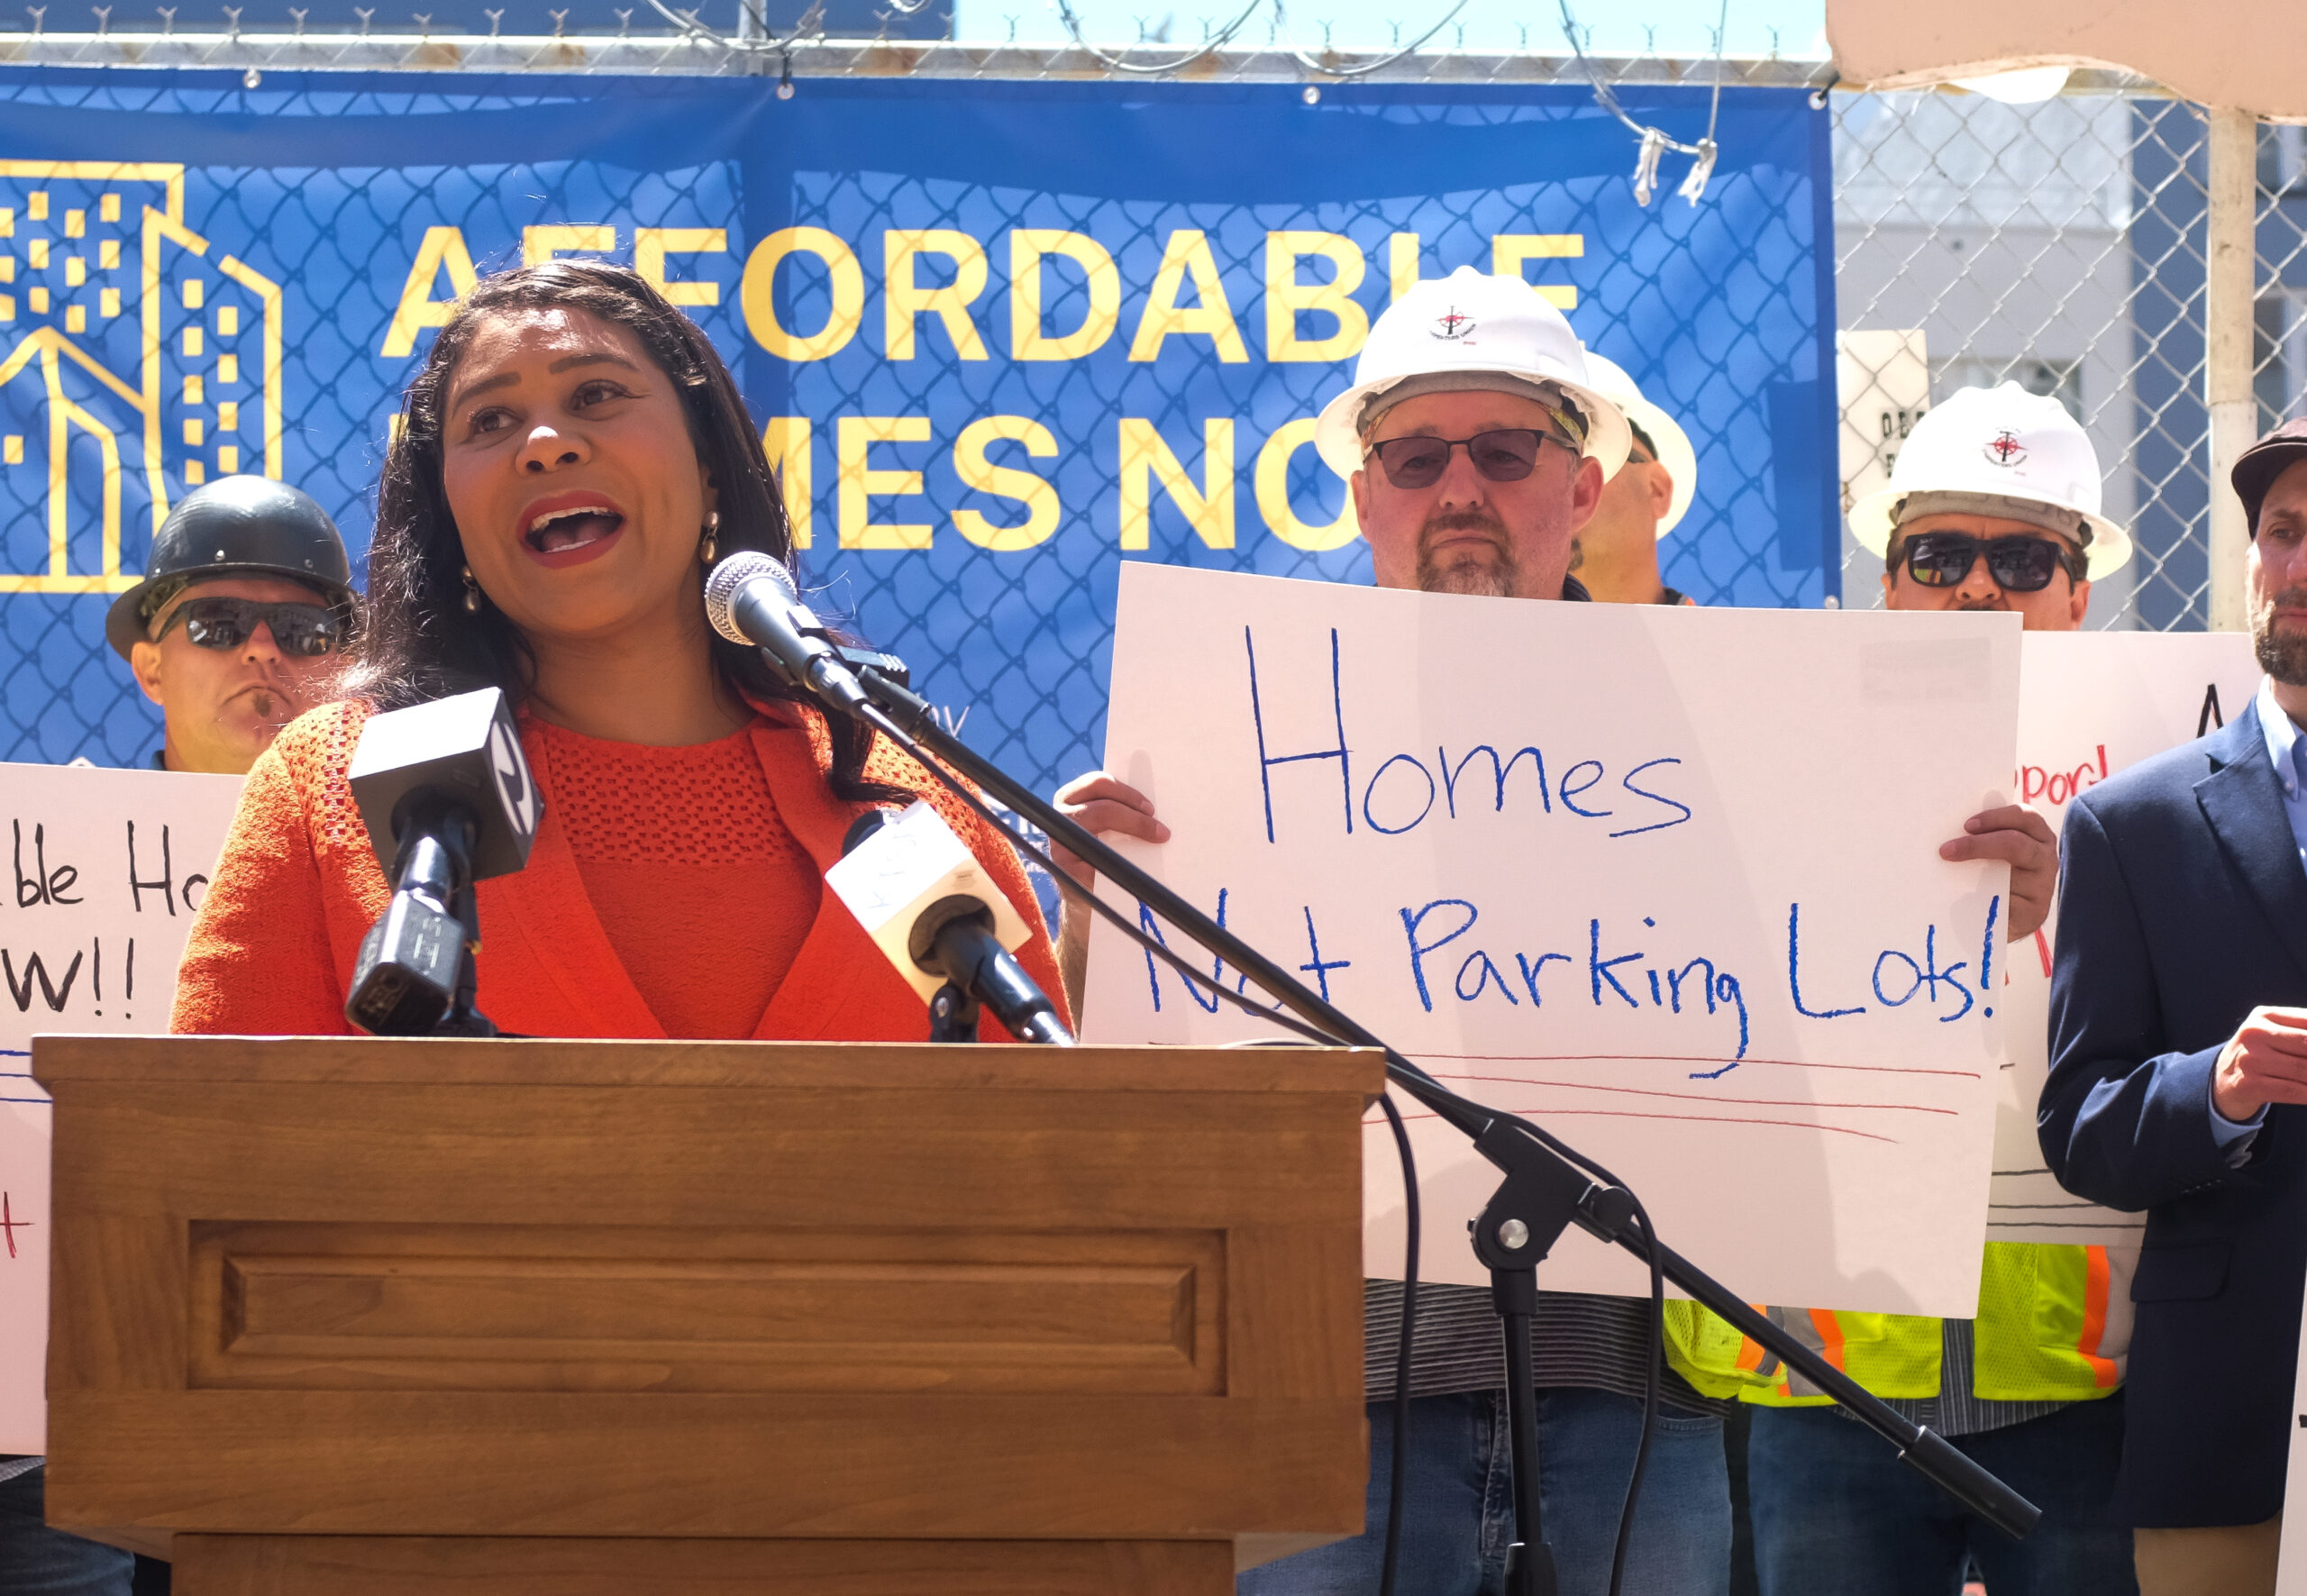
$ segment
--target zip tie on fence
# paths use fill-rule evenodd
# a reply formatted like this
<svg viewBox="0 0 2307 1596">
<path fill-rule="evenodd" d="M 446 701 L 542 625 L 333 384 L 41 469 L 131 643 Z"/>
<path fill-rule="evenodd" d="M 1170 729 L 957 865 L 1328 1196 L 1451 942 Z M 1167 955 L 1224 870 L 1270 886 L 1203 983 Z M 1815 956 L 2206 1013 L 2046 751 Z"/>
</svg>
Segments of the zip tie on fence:
<svg viewBox="0 0 2307 1596">
<path fill-rule="evenodd" d="M 1694 157 L 1693 164 L 1675 193 L 1695 205 L 1704 194 L 1719 154 L 1714 135 L 1718 125 L 1727 33 L 1728 0 L 1722 0 L 1721 21 L 1715 32 L 1715 72 L 1706 134 L 1694 144 L 1682 144 L 1655 126 L 1637 122 L 1624 109 L 1614 90 L 1587 55 L 1569 0 L 1559 0 L 1564 32 L 1600 105 L 1637 135 L 1640 141 L 1633 180 L 1634 194 L 1638 205 L 1646 207 L 1656 189 L 1658 169 L 1664 154 L 1669 150 Z"/>
<path fill-rule="evenodd" d="M 1290 32 L 1290 17 L 1282 7 L 1282 0 L 1273 0 L 1273 23 L 1290 46 L 1290 60 L 1332 78 L 1365 78 L 1375 71 L 1382 71 L 1416 50 L 1451 24 L 1451 20 L 1465 8 L 1465 0 L 1461 0 L 1442 15 L 1442 20 L 1399 50 L 1355 67 L 1328 67 L 1298 47 L 1297 35 Z M 1401 23 L 1396 23 L 1392 37 L 1402 38 Z M 1330 44 L 1325 36 L 1323 44 Z"/>
<path fill-rule="evenodd" d="M 1109 69 L 1125 74 L 1152 76 L 1174 72 L 1225 47 L 1266 1 L 1252 0 L 1246 8 L 1214 37 L 1208 38 L 1200 48 L 1171 62 L 1142 65 L 1111 54 L 1090 44 L 1083 34 L 1079 19 L 1067 0 L 1054 0 L 1061 20 L 1078 47 Z"/>
<path fill-rule="evenodd" d="M 1378 59 L 1350 68 L 1333 67 L 1308 55 L 1298 44 L 1287 23 L 1284 0 L 1274 0 L 1274 20 L 1281 37 L 1288 44 L 1288 54 L 1307 69 L 1339 79 L 1352 79 L 1372 75 L 1415 53 L 1462 12 L 1468 0 L 1458 0 L 1436 23 L 1408 46 Z"/>
</svg>

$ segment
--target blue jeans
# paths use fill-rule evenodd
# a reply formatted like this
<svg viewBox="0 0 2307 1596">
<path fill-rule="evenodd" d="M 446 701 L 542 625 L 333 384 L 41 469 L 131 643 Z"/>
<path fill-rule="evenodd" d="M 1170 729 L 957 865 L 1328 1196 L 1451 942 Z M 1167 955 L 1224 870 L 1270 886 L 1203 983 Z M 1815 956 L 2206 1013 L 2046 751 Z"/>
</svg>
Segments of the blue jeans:
<svg viewBox="0 0 2307 1596">
<path fill-rule="evenodd" d="M 135 1558 L 128 1552 L 50 1528 L 44 1522 L 44 1467 L 0 1482 L 0 1591 L 8 1596 L 130 1596 Z"/>
<path fill-rule="evenodd" d="M 1515 1537 L 1505 1395 L 1491 1391 L 1415 1399 L 1411 1403 L 1399 1586 L 1404 1596 L 1501 1596 L 1506 1549 Z M 1601 1391 L 1554 1387 L 1538 1391 L 1542 1530 L 1554 1555 L 1562 1596 L 1605 1596 L 1621 1506 L 1640 1431 L 1641 1403 Z M 1623 1596 L 1728 1596 L 1732 1526 L 1722 1421 L 1663 1409 L 1646 1469 L 1629 1549 Z M 1381 1401 L 1368 1409 L 1372 1442 L 1365 1530 L 1361 1536 L 1250 1570 L 1239 1577 L 1236 1596 L 1374 1596 L 1382 1558 L 1393 1442 L 1393 1403 Z"/>
<path fill-rule="evenodd" d="M 2014 1541 L 1938 1491 L 1874 1432 L 1828 1409 L 1754 1409 L 1748 1456 L 1749 1491 L 1761 1596 L 1953 1596 L 1961 1590 L 1965 1562 L 1974 1558 L 1992 1596 L 2137 1596 L 2130 1531 L 2109 1517 L 2124 1431 L 2122 1397 L 2117 1394 L 2005 1428 L 1951 1438 L 1953 1444 L 2044 1510 L 2041 1523 L 2024 1541 Z"/>
</svg>

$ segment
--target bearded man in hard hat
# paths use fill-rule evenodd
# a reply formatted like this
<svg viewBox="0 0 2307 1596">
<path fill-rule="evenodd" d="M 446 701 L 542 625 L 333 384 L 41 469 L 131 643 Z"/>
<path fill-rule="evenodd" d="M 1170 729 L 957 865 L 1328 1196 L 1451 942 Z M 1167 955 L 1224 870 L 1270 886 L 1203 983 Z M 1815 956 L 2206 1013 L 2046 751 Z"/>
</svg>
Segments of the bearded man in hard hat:
<svg viewBox="0 0 2307 1596">
<path fill-rule="evenodd" d="M 1846 1373 L 1919 1423 L 1929 1425 L 2045 1511 L 2039 1527 L 2020 1542 L 1961 1509 L 1788 1375 L 1744 1393 L 1752 1413 L 1747 1478 L 1762 1596 L 1955 1590 L 1974 1559 L 1989 1588 L 2050 1596 L 2118 1596 L 2135 1590 L 2130 1533 L 2111 1514 L 2126 1417 L 2121 1384 L 2131 1320 L 2128 1290 L 2138 1249 L 1990 1241 L 1984 1250 L 1977 1318 L 1966 1321 L 1850 1313 L 1784 1313 L 1787 1327 L 1819 1345 L 1833 1340 Z M 1889 487 L 1855 504 L 1848 517 L 1856 541 L 1887 558 L 1883 590 L 1889 609 L 2016 611 L 2029 631 L 2073 631 L 2084 620 L 2092 584 L 2129 560 L 2131 540 L 2101 513 L 2101 469 L 2087 435 L 2057 401 L 2005 383 L 1992 389 L 1965 388 L 1923 415 L 1894 463 Z M 2047 842 L 2048 824 L 2029 815 L 2029 826 Z"/>
<path fill-rule="evenodd" d="M 293 487 L 254 475 L 233 475 L 196 489 L 176 504 L 155 535 L 144 580 L 118 597 L 107 615 L 106 639 L 129 665 L 141 690 L 164 711 L 164 741 L 151 762 L 158 769 L 244 775 L 285 725 L 320 700 L 315 692 L 333 673 L 354 615 L 347 554 L 337 527 L 316 502 Z"/>
<path fill-rule="evenodd" d="M 1664 583 L 1659 568 L 1658 545 L 1683 519 L 1695 497 L 1697 453 L 1679 422 L 1645 397 L 1628 371 L 1591 350 L 1584 351 L 1589 379 L 1597 392 L 1618 406 L 1628 421 L 1632 443 L 1625 464 L 1607 482 L 1595 513 L 1574 539 L 1570 570 L 1595 602 L 1685 606 L 1696 600 Z"/>
<path fill-rule="evenodd" d="M 1586 358 L 1563 315 L 1519 278 L 1462 270 L 1409 289 L 1376 321 L 1350 387 L 1321 412 L 1316 441 L 1325 461 L 1346 479 L 1378 586 L 1540 600 L 1587 600 L 1591 595 L 1569 571 L 1572 547 L 1630 449 L 1626 416 L 1594 384 Z M 1467 1596 L 1499 1586 L 1509 1534 L 1497 1534 L 1495 1494 L 1509 1474 L 1501 1341 L 1488 1290 L 1430 1284 L 1418 1292 L 1400 1558 L 1420 1596 Z M 1646 1300 L 1540 1291 L 1533 1337 L 1545 1529 L 1564 1596 L 1603 1596 L 1619 1516 L 1640 1434 L 1650 1359 Z M 1663 1384 L 1667 1421 L 1653 1437 L 1631 1537 L 1625 1596 L 1722 1596 L 1729 1589 L 1731 1515 L 1723 1420 L 1742 1382 L 1735 1336 L 1704 1338 L 1692 1304 L 1668 1304 Z M 1364 1595 L 1377 1585 L 1387 1518 L 1401 1282 L 1372 1280 L 1364 1286 L 1372 1469 L 1363 1535 L 1247 1572 L 1239 1582 L 1245 1596 Z M 1102 771 L 1061 789 L 1057 801 L 1089 828 L 1163 843 L 1170 834 L 1143 795 Z M 1078 999 L 1086 951 L 1084 917 L 1069 900 L 1061 939 L 1069 991 Z M 1955 843 L 1950 857 L 2012 858 L 2006 831 Z M 1078 881 L 1090 879 L 1077 860 L 1060 858 Z"/>
</svg>

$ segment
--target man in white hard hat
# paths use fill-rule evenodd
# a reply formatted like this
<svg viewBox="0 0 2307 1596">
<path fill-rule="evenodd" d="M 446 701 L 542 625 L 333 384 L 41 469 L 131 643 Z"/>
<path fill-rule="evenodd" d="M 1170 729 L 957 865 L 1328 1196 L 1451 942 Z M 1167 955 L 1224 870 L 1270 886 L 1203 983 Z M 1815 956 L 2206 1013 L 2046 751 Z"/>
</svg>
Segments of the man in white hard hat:
<svg viewBox="0 0 2307 1596">
<path fill-rule="evenodd" d="M 2137 1250 L 1997 1242 L 1986 1244 L 1977 1318 L 1963 1321 L 1862 1314 L 1785 1313 L 1784 1322 L 1814 1343 L 1836 1342 L 1846 1373 L 1941 1434 L 2045 1511 L 2041 1525 L 2021 1542 L 1963 1512 L 1810 1391 L 1784 1378 L 1750 1390 L 1749 1493 L 1761 1596 L 1955 1589 L 1974 1559 L 1991 1589 L 2044 1596 L 2120 1596 L 2135 1590 L 2129 1533 L 2111 1512 L 2126 1418 L 2121 1387 L 2130 1318 L 2127 1290 Z M 2084 622 L 2092 583 L 2129 559 L 2130 539 L 2101 514 L 2101 469 L 2085 433 L 2058 402 L 2007 383 L 1992 389 L 1964 388 L 1923 416 L 1895 461 L 1889 487 L 1852 506 L 1854 537 L 1886 560 L 1887 608 L 2017 612 L 2029 631 L 2073 631 Z M 2030 830 L 2047 843 L 2048 824 L 2029 815 Z"/>
<path fill-rule="evenodd" d="M 1589 350 L 1584 353 L 1591 383 L 1628 417 L 1632 444 L 1625 465 L 1608 481 L 1594 515 L 1576 535 L 1570 570 L 1596 602 L 1689 606 L 1696 600 L 1664 583 L 1659 569 L 1658 545 L 1685 516 L 1696 495 L 1697 455 L 1686 433 L 1674 418 L 1646 397 L 1630 375 L 1615 362 Z"/>
<path fill-rule="evenodd" d="M 1545 600 L 1585 600 L 1591 596 L 1569 570 L 1573 544 L 1629 451 L 1626 415 L 1600 390 L 1564 316 L 1519 278 L 1460 271 L 1412 287 L 1375 322 L 1349 388 L 1322 410 L 1316 442 L 1324 460 L 1346 479 L 1378 586 Z M 1419 1596 L 1466 1596 L 1498 1588 L 1511 1529 L 1502 1353 L 1488 1290 L 1432 1284 L 1421 1289 L 1412 1373 L 1400 1565 Z M 1534 1333 L 1545 1528 L 1564 1596 L 1604 1596 L 1616 1529 L 1642 1427 L 1642 1393 L 1651 1368 L 1646 1300 L 1542 1291 Z M 1625 1596 L 1721 1596 L 1728 1591 L 1731 1518 L 1722 1420 L 1741 1373 L 1698 1362 L 1691 1305 L 1669 1305 L 1664 1425 L 1653 1438 L 1631 1542 Z M 1377 1585 L 1388 1514 L 1400 1282 L 1372 1280 L 1364 1290 L 1372 1466 L 1364 1534 L 1248 1572 L 1240 1582 L 1243 1596 L 1364 1595 Z M 1143 794 L 1099 771 L 1066 784 L 1057 801 L 1090 829 L 1163 843 L 1171 834 Z M 1070 992 L 1078 999 L 1086 952 L 1086 917 L 1069 900 L 1060 944 Z M 1948 858 L 2011 858 L 2010 834 L 1990 831 L 1948 845 Z M 1060 857 L 1079 881 L 1090 879 L 1078 861 Z"/>
<path fill-rule="evenodd" d="M 1849 518 L 1854 539 L 1885 561 L 1885 607 L 1896 609 L 2010 610 L 2021 614 L 2027 630 L 2078 630 L 2088 609 L 2090 583 L 2120 569 L 2131 556 L 2129 534 L 2102 515 L 2101 469 L 2089 438 L 2061 404 L 2007 381 L 1992 389 L 1965 388 L 1922 416 L 1894 462 L 1890 484 L 1853 506 Z"/>
</svg>

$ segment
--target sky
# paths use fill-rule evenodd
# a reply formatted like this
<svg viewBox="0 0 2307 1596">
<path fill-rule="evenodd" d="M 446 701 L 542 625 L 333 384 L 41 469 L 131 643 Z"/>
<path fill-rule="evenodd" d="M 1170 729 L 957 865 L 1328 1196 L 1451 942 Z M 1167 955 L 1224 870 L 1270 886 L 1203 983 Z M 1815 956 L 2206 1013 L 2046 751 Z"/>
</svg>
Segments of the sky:
<svg viewBox="0 0 2307 1596">
<path fill-rule="evenodd" d="M 1582 31 L 1591 31 L 1590 50 L 1605 56 L 1712 54 L 1714 28 L 1726 11 L 1721 0 L 1569 1 Z M 1204 23 L 1221 27 L 1254 3 L 1260 6 L 1236 41 L 1262 48 L 1277 32 L 1275 0 L 1071 0 L 1086 36 L 1095 43 L 1130 43 L 1143 35 L 1192 45 L 1204 38 Z M 1308 50 L 1327 42 L 1341 50 L 1382 50 L 1410 42 L 1448 11 L 1452 0 L 1281 0 L 1288 31 Z M 1455 45 L 1461 26 L 1465 48 L 1478 50 L 1528 50 L 1550 55 L 1564 51 L 1561 0 L 1466 0 L 1464 8 L 1434 41 L 1436 46 Z M 1823 0 L 1728 0 L 1728 52 L 1753 56 L 1824 58 Z M 1013 36 L 1023 43 L 1062 43 L 1069 38 L 1054 0 L 954 0 L 957 37 L 969 41 L 999 41 Z"/>
</svg>

